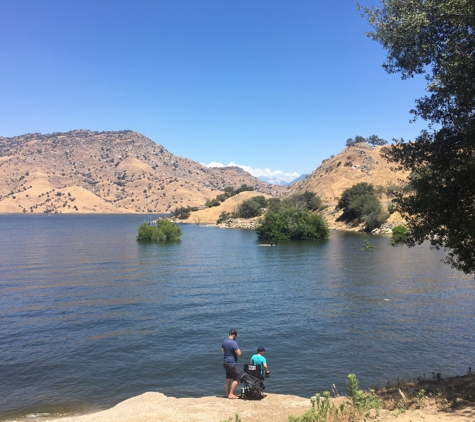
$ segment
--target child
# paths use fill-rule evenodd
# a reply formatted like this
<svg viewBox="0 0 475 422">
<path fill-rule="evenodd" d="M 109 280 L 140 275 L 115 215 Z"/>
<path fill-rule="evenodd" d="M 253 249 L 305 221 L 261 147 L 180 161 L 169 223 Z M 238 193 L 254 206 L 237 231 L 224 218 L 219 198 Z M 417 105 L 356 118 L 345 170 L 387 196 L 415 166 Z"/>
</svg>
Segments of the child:
<svg viewBox="0 0 475 422">
<path fill-rule="evenodd" d="M 251 364 L 256 365 L 261 365 L 261 372 L 263 378 L 264 376 L 265 375 L 269 375 L 270 372 L 267 365 L 266 359 L 263 355 L 265 352 L 265 347 L 261 346 L 259 346 L 257 350 L 257 354 L 253 355 L 251 358 Z M 260 396 L 262 391 L 258 390 L 252 393 L 255 393 L 255 395 Z"/>
</svg>

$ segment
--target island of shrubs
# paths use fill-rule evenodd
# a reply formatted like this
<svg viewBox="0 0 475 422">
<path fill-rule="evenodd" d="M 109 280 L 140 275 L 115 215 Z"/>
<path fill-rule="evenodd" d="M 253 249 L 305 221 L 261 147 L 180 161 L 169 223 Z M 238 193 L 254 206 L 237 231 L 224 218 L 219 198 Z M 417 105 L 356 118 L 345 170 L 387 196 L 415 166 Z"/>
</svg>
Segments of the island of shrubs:
<svg viewBox="0 0 475 422">
<path fill-rule="evenodd" d="M 313 192 L 306 191 L 302 194 L 295 194 L 285 199 L 273 198 L 266 199 L 263 195 L 258 195 L 242 202 L 234 212 L 223 211 L 217 220 L 217 224 L 225 223 L 228 219 L 239 218 L 246 219 L 260 217 L 256 231 L 258 239 L 274 241 L 285 240 L 312 240 L 327 239 L 329 235 L 329 229 L 321 214 L 325 207 L 321 199 Z M 388 212 L 384 211 L 378 197 L 383 193 L 390 197 L 402 193 L 401 188 L 392 185 L 385 188 L 381 186 L 376 188 L 371 184 L 363 182 L 356 184 L 344 191 L 337 205 L 337 209 L 344 210 L 340 219 L 349 221 L 357 219 L 366 224 L 365 230 L 370 231 L 381 226 L 387 219 L 393 208 L 390 204 Z M 206 206 L 212 207 L 239 193 L 254 188 L 243 185 L 238 190 L 228 186 L 223 194 L 218 195 L 215 200 L 207 201 Z M 150 228 L 142 227 L 143 234 L 139 240 L 171 238 L 161 229 L 162 235 L 152 233 Z M 189 217 L 191 211 L 197 211 L 197 207 L 179 207 L 171 215 L 184 220 Z M 406 235 L 406 229 L 402 226 L 398 226 L 393 234 L 392 244 L 396 245 L 402 242 Z M 176 225 L 176 230 L 180 230 Z"/>
<path fill-rule="evenodd" d="M 182 233 L 181 229 L 175 224 L 168 220 L 158 219 L 155 225 L 151 223 L 145 223 L 140 226 L 138 230 L 138 234 L 136 238 L 139 241 L 166 241 L 179 240 Z"/>
<path fill-rule="evenodd" d="M 329 235 L 329 230 L 323 218 L 319 213 L 323 208 L 321 199 L 312 192 L 306 192 L 302 194 L 297 194 L 285 199 L 271 198 L 267 199 L 262 195 L 254 197 L 242 202 L 233 213 L 223 211 L 217 221 L 217 225 L 231 218 L 251 218 L 261 216 L 256 232 L 258 238 L 272 241 L 285 240 L 304 240 L 327 239 Z"/>
</svg>

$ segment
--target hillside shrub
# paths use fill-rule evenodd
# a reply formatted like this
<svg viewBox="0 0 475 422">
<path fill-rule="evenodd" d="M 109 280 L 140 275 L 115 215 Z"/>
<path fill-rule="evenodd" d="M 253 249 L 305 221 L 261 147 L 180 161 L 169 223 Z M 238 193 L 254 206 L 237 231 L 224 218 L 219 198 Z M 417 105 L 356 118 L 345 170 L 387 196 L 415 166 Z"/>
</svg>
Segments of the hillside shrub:
<svg viewBox="0 0 475 422">
<path fill-rule="evenodd" d="M 138 234 L 136 238 L 139 241 L 164 241 L 179 240 L 182 233 L 181 229 L 175 224 L 174 224 L 168 220 L 158 220 L 156 225 L 151 225 L 144 223 L 140 226 L 138 230 Z"/>
<path fill-rule="evenodd" d="M 211 200 L 207 200 L 205 204 L 205 206 L 211 208 L 211 207 L 215 207 L 220 205 L 220 203 L 217 199 L 213 199 Z"/>
<path fill-rule="evenodd" d="M 261 196 L 257 196 L 244 201 L 238 206 L 237 213 L 238 217 L 243 218 L 250 218 L 260 216 L 262 213 L 262 208 L 266 207 L 266 202 L 265 197 Z"/>
<path fill-rule="evenodd" d="M 306 191 L 302 194 L 296 194 L 292 195 L 289 199 L 291 203 L 295 206 L 303 206 L 305 209 L 313 211 L 319 210 L 322 206 L 322 202 L 321 198 L 316 195 L 316 193 L 308 191 Z"/>
<path fill-rule="evenodd" d="M 227 220 L 232 217 L 231 213 L 224 211 L 223 210 L 219 216 L 218 221 L 217 219 L 216 224 L 220 224 L 225 222 Z"/>
<path fill-rule="evenodd" d="M 363 182 L 355 185 L 345 190 L 342 195 L 338 203 L 337 207 L 344 210 L 343 218 L 352 219 L 358 218 L 366 223 L 366 230 L 372 230 L 381 226 L 386 221 L 388 214 L 383 212 L 381 204 L 376 195 L 376 192 L 373 185 Z"/>
<path fill-rule="evenodd" d="M 280 209 L 282 201 L 278 198 L 268 198 L 267 201 L 267 205 L 266 205 L 268 212 L 269 210 L 273 211 L 277 211 Z"/>
<path fill-rule="evenodd" d="M 181 206 L 182 207 L 176 207 L 174 211 L 171 212 L 171 215 L 177 217 L 175 218 L 182 219 L 182 220 L 187 219 L 192 211 L 197 211 L 199 207 L 193 207 L 189 206 L 185 207 Z"/>
<path fill-rule="evenodd" d="M 377 228 L 381 227 L 382 224 L 386 221 L 388 217 L 388 213 L 386 213 L 381 210 L 378 212 L 371 212 L 365 215 L 363 215 L 362 220 L 366 225 L 366 231 L 371 231 Z"/>
</svg>

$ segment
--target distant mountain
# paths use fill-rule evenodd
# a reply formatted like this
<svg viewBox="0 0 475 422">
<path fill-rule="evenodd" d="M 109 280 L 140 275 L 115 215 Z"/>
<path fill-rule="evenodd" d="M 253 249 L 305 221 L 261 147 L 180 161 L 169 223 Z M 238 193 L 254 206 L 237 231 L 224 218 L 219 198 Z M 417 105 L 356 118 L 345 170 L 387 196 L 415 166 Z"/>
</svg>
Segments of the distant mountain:
<svg viewBox="0 0 475 422">
<path fill-rule="evenodd" d="M 29 134 L 8 138 L 0 137 L 0 213 L 19 213 L 166 213 L 180 206 L 199 206 L 223 191 L 228 185 L 237 188 L 244 184 L 253 187 L 255 191 L 278 197 L 288 190 L 283 187 L 264 183 L 238 167 L 209 168 L 194 161 L 174 155 L 142 134 L 131 131 L 109 132 L 93 132 L 86 130 L 76 130 L 67 133 Z"/>
<path fill-rule="evenodd" d="M 305 180 L 306 177 L 308 177 L 308 174 L 302 174 L 302 175 L 292 181 L 287 183 L 286 186 L 293 186 L 294 184 L 303 180 Z"/>
<path fill-rule="evenodd" d="M 267 183 L 276 185 L 285 186 L 291 186 L 295 183 L 299 181 L 304 179 L 307 175 L 304 174 L 293 180 L 289 182 L 281 178 L 272 176 L 273 177 L 266 176 L 262 176 L 256 177 L 260 180 Z"/>
</svg>

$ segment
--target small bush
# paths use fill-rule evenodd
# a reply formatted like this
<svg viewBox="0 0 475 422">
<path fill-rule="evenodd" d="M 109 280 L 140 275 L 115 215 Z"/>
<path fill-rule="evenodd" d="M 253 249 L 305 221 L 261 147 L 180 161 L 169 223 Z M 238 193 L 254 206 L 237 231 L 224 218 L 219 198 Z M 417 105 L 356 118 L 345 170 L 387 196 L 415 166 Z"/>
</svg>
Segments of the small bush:
<svg viewBox="0 0 475 422">
<path fill-rule="evenodd" d="M 212 201 L 206 201 L 205 206 L 210 208 L 212 207 L 219 206 L 220 204 L 219 200 L 215 199 L 210 200 Z"/>
<path fill-rule="evenodd" d="M 156 226 L 145 223 L 140 226 L 138 230 L 138 234 L 136 238 L 139 241 L 162 241 L 179 240 L 182 233 L 181 229 L 175 224 L 167 220 L 158 220 Z"/>
<path fill-rule="evenodd" d="M 225 222 L 227 220 L 232 217 L 231 213 L 224 211 L 222 211 L 217 221 L 216 220 L 216 224 L 220 224 Z"/>
<path fill-rule="evenodd" d="M 402 225 L 398 225 L 392 229 L 392 234 L 391 239 L 390 241 L 392 246 L 396 246 L 400 244 L 404 244 L 405 242 L 407 232 L 407 228 L 406 227 Z"/>
</svg>

